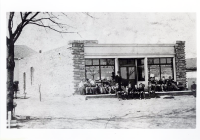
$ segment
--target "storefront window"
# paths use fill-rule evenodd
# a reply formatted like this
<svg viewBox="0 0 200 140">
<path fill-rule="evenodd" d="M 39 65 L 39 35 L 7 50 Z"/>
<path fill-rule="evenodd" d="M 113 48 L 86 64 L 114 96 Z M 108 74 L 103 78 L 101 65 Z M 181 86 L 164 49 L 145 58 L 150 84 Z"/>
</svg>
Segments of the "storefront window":
<svg viewBox="0 0 200 140">
<path fill-rule="evenodd" d="M 101 66 L 101 79 L 104 80 L 111 80 L 112 72 L 114 72 L 114 66 Z"/>
<path fill-rule="evenodd" d="M 114 59 L 88 59 L 84 60 L 86 61 L 86 67 L 85 65 L 86 69 L 86 77 L 87 79 L 100 80 L 111 80 L 112 73 L 115 71 L 114 67 L 115 63 Z"/>
<path fill-rule="evenodd" d="M 151 74 L 153 74 L 157 80 L 162 79 L 160 78 L 164 76 L 167 80 L 169 77 L 169 76 L 173 77 L 173 70 L 172 59 L 174 58 L 151 58 L 147 60 L 149 61 L 148 62 L 149 78 Z"/>
<path fill-rule="evenodd" d="M 170 76 L 174 77 L 172 76 L 173 74 L 172 75 L 173 68 L 172 70 L 172 65 L 161 65 L 161 77 L 163 77 L 164 76 L 167 80 L 169 77 Z"/>
<path fill-rule="evenodd" d="M 149 75 L 152 75 L 153 74 L 157 80 L 159 78 L 160 80 L 160 66 L 158 65 L 149 65 Z"/>
<path fill-rule="evenodd" d="M 99 71 L 99 67 L 97 66 L 93 66 L 87 67 L 86 65 L 86 75 L 87 79 L 99 80 L 100 78 Z"/>
</svg>

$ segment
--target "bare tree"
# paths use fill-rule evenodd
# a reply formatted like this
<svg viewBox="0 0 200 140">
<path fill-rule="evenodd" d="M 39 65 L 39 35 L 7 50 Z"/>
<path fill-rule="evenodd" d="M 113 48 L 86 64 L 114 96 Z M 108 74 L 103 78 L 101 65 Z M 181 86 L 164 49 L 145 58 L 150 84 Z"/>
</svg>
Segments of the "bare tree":
<svg viewBox="0 0 200 140">
<path fill-rule="evenodd" d="M 45 30 L 48 29 L 55 31 L 59 33 L 77 33 L 78 35 L 78 32 L 67 32 L 67 28 L 70 27 L 69 25 L 65 24 L 59 22 L 59 16 L 63 16 L 67 17 L 68 16 L 64 13 L 60 13 L 60 15 L 56 15 L 55 13 L 46 12 L 40 13 L 42 12 L 19 12 L 21 13 L 10 12 L 8 16 L 8 34 L 6 38 L 7 48 L 7 112 L 9 111 L 13 111 L 13 93 L 14 95 L 13 87 L 14 67 L 15 67 L 14 56 L 14 51 L 15 43 L 20 36 L 24 28 L 29 25 L 34 25 L 45 28 Z M 20 19 L 19 22 L 15 28 L 13 25 L 13 23 L 15 18 L 19 18 Z"/>
</svg>

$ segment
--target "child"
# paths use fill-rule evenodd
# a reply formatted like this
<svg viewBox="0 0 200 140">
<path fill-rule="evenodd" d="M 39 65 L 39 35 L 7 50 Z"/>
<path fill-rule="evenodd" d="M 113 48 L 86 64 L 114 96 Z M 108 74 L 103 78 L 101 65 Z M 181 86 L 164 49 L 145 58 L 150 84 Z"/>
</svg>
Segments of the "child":
<svg viewBox="0 0 200 140">
<path fill-rule="evenodd" d="M 155 97 L 155 86 L 153 82 L 153 85 L 151 81 L 149 81 L 148 86 L 148 90 L 149 98 L 150 98 L 152 97 L 150 96 Z"/>
<path fill-rule="evenodd" d="M 134 93 L 133 99 L 134 97 L 134 99 L 138 98 L 139 93 L 138 88 L 137 84 L 136 86 L 135 84 Z"/>
<path fill-rule="evenodd" d="M 124 93 L 124 92 L 119 86 L 117 82 L 116 87 L 116 93 L 118 98 L 122 97 Z"/>
<path fill-rule="evenodd" d="M 140 97 L 139 97 L 141 101 L 142 98 L 146 99 L 145 96 L 144 87 L 142 83 L 140 83 L 139 86 L 139 93 Z"/>
<path fill-rule="evenodd" d="M 133 92 L 134 94 L 133 89 L 131 84 L 130 81 L 127 88 L 129 89 L 127 89 L 128 95 L 129 98 L 130 96 L 133 100 Z"/>
</svg>

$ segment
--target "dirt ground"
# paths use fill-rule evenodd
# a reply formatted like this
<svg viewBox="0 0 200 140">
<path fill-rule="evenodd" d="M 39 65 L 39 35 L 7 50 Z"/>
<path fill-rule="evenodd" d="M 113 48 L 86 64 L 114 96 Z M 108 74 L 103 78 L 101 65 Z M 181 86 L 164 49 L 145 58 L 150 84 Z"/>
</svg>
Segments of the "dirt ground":
<svg viewBox="0 0 200 140">
<path fill-rule="evenodd" d="M 187 129 L 196 128 L 196 98 L 190 95 L 181 96 L 177 96 L 173 99 L 162 99 L 165 97 L 161 95 L 161 98 L 155 98 L 143 100 L 119 100 L 116 98 L 107 98 L 91 99 L 85 100 L 84 96 L 79 95 L 68 97 L 60 97 L 55 95 L 54 97 L 42 97 L 42 101 L 39 100 L 39 96 L 30 96 L 26 99 L 20 98 L 14 100 L 17 104 L 15 113 L 18 119 L 18 128 L 21 129 L 31 128 L 34 129 L 47 129 L 96 129 L 145 129 Z"/>
</svg>

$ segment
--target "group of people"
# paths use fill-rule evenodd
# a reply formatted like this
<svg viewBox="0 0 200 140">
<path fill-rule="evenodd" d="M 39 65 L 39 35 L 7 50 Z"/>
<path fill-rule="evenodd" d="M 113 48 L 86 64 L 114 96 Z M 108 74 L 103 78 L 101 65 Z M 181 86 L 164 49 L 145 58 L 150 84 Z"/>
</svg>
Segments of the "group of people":
<svg viewBox="0 0 200 140">
<path fill-rule="evenodd" d="M 114 94 L 115 92 L 115 87 L 114 83 L 111 82 L 113 81 L 106 81 L 101 84 L 96 83 L 95 81 L 90 79 L 86 79 L 85 83 L 84 81 L 81 81 L 79 84 L 79 90 L 81 95 L 92 94 Z"/>
<path fill-rule="evenodd" d="M 126 87 L 122 85 L 120 89 L 120 87 L 117 83 L 116 86 L 116 93 L 118 98 L 127 99 L 131 99 L 129 98 L 134 99 L 146 99 L 145 97 L 144 84 L 140 83 L 139 86 L 139 88 L 136 84 L 135 87 L 132 87 L 131 83 L 129 82 L 128 86 L 126 86 Z"/>
<path fill-rule="evenodd" d="M 126 86 L 123 82 L 122 84 L 122 79 L 120 75 L 120 73 L 118 70 L 117 75 L 112 74 L 112 80 L 108 81 L 103 81 L 103 82 L 99 84 L 94 82 L 96 81 L 90 79 L 86 79 L 86 81 L 81 81 L 81 83 L 79 85 L 79 89 L 80 93 L 84 95 L 87 94 L 117 94 L 118 97 L 123 99 L 127 99 L 131 98 L 133 99 L 137 98 L 142 99 L 146 99 L 144 88 L 145 86 L 144 84 L 140 83 L 139 86 L 129 82 Z M 160 80 L 156 80 L 154 75 L 152 74 L 151 74 L 149 79 L 148 86 L 148 97 L 156 97 L 155 91 L 170 91 L 179 90 L 179 88 L 176 83 L 172 78 L 170 75 L 168 79 L 165 79 L 164 75 Z"/>
<path fill-rule="evenodd" d="M 150 89 L 154 91 L 175 91 L 179 90 L 179 88 L 176 83 L 172 78 L 173 77 L 169 76 L 169 79 L 166 80 L 164 76 L 158 81 L 154 79 L 156 78 L 153 76 L 152 77 L 151 76 L 149 80 L 149 84 L 148 84 Z"/>
</svg>

